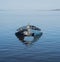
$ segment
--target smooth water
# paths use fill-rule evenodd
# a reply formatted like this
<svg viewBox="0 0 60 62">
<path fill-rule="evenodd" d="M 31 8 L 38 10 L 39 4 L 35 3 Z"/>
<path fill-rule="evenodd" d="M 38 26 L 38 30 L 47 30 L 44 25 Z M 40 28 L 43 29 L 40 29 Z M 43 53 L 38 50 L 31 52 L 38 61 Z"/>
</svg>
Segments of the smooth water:
<svg viewBox="0 0 60 62">
<path fill-rule="evenodd" d="M 60 62 L 60 12 L 58 11 L 4 11 L 6 12 L 0 11 L 0 62 Z M 42 29 L 43 34 L 39 40 L 32 45 L 27 47 L 27 46 L 22 43 L 23 42 L 19 41 L 15 35 L 16 29 L 20 28 L 19 27 L 27 25 L 27 24 L 31 24 L 38 27 Z"/>
</svg>

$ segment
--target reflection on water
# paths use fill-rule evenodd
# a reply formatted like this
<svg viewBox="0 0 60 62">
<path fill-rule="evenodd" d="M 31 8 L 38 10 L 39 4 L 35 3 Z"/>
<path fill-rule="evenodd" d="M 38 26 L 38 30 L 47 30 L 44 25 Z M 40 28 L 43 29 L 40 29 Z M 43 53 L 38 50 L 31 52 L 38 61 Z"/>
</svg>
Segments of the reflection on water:
<svg viewBox="0 0 60 62">
<path fill-rule="evenodd" d="M 43 33 L 42 32 L 38 34 L 34 36 L 33 35 L 33 40 L 29 41 L 30 40 L 24 40 L 25 36 L 22 36 L 16 33 L 15 34 L 18 39 L 23 43 L 28 46 L 33 44 L 34 42 L 38 41 L 40 37 L 41 37 Z M 28 37 L 29 37 L 29 36 L 28 35 Z"/>
</svg>

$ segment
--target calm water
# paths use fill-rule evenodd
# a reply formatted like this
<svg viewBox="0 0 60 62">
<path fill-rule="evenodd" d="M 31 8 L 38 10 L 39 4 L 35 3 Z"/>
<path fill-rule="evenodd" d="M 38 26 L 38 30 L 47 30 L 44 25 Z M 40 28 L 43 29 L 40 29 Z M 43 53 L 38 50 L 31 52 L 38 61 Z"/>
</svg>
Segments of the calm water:
<svg viewBox="0 0 60 62">
<path fill-rule="evenodd" d="M 60 12 L 58 11 L 59 12 L 55 11 L 4 11 L 6 12 L 0 11 L 0 62 L 60 62 Z M 43 34 L 41 38 L 36 42 L 32 45 L 28 47 L 18 40 L 16 36 L 15 35 L 16 29 L 20 27 L 20 26 L 24 26 L 28 24 L 29 23 L 38 27 L 42 29 Z"/>
</svg>

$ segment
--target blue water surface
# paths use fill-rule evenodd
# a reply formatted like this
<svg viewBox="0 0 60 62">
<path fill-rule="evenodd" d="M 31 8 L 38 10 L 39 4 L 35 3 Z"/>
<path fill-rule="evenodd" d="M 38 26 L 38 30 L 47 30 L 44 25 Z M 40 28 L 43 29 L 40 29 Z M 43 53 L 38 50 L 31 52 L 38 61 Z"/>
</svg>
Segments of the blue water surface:
<svg viewBox="0 0 60 62">
<path fill-rule="evenodd" d="M 60 12 L 58 11 L 0 11 L 0 62 L 60 62 Z M 24 45 L 21 41 L 19 41 L 15 35 L 16 29 L 20 28 L 19 27 L 27 25 L 27 24 L 31 24 L 40 28 L 41 28 L 41 29 L 43 33 L 43 34 L 39 40 L 32 45 L 27 47 L 28 46 Z"/>
</svg>

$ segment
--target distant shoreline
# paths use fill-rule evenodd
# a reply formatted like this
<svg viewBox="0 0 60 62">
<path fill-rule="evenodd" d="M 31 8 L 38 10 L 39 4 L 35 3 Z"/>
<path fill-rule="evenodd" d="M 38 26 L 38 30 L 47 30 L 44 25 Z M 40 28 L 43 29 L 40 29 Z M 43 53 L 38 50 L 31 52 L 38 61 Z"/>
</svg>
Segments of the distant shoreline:
<svg viewBox="0 0 60 62">
<path fill-rule="evenodd" d="M 50 10 L 53 11 L 60 11 L 60 9 L 52 9 L 54 10 Z"/>
<path fill-rule="evenodd" d="M 0 9 L 0 11 L 23 11 L 21 10 L 26 11 L 32 11 L 30 10 L 35 11 L 60 11 L 60 9 L 56 9 L 46 10 L 35 9 L 31 10 L 33 9 L 29 10 L 28 9 L 22 10 L 24 9 L 16 10 L 6 10 Z"/>
</svg>

